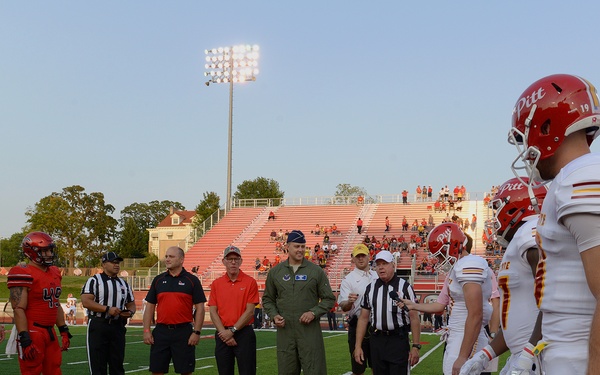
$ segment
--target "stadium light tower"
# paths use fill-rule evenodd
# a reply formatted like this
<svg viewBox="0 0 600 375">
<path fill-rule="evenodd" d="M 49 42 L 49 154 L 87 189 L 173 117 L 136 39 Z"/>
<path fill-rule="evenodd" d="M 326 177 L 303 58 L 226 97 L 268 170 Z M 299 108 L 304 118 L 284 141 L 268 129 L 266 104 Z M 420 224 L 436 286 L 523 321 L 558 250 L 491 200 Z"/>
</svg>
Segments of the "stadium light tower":
<svg viewBox="0 0 600 375">
<path fill-rule="evenodd" d="M 206 58 L 205 71 L 204 75 L 210 78 L 206 83 L 207 87 L 212 83 L 229 83 L 229 119 L 228 142 L 227 183 L 227 194 L 226 209 L 228 212 L 231 208 L 232 191 L 231 193 L 232 175 L 232 135 L 233 113 L 233 91 L 234 83 L 250 81 L 255 81 L 258 73 L 258 68 L 259 46 L 255 45 L 238 45 L 230 47 L 221 47 L 208 50 L 205 50 Z"/>
</svg>

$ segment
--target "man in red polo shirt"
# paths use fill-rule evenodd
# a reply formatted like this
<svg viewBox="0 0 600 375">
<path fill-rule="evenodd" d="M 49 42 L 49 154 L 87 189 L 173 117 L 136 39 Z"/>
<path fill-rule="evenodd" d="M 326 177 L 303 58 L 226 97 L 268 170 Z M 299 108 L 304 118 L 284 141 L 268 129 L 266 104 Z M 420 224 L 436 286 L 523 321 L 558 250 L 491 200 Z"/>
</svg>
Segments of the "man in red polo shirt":
<svg viewBox="0 0 600 375">
<path fill-rule="evenodd" d="M 223 263 L 226 268 L 226 274 L 213 281 L 208 304 L 211 318 L 217 332 L 215 336 L 215 356 L 219 374 L 224 375 L 233 375 L 236 357 L 240 375 L 256 375 L 256 337 L 252 326 L 255 307 L 259 302 L 258 286 L 255 279 L 240 270 L 242 259 L 240 250 L 234 246 L 229 246 L 224 250 Z"/>
</svg>

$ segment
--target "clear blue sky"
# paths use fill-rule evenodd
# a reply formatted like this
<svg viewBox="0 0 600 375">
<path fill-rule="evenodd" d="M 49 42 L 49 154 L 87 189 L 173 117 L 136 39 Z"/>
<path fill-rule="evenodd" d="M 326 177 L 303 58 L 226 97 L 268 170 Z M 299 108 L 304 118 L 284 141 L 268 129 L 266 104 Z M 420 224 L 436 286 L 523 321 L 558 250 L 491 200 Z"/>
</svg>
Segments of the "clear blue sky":
<svg viewBox="0 0 600 375">
<path fill-rule="evenodd" d="M 574 73 L 600 85 L 597 15 L 600 9 L 597 1 L 408 2 L 400 1 L 302 1 L 211 2 L 201 1 L 116 1 L 86 2 L 0 1 L 0 236 L 8 237 L 25 225 L 24 212 L 43 197 L 77 183 L 89 192 L 103 192 L 107 202 L 116 206 L 115 218 L 126 205 L 154 200 L 176 200 L 193 210 L 206 191 L 215 191 L 225 202 L 227 153 L 228 85 L 204 86 L 204 49 L 245 43 L 261 45 L 258 81 L 236 86 L 234 95 L 233 190 L 243 181 L 261 176 L 277 180 L 287 197 L 333 195 L 339 182 L 362 186 L 372 195 L 398 193 L 405 188 L 413 192 L 417 184 L 431 184 L 437 192 L 441 186 L 463 184 L 471 191 L 485 191 L 513 176 L 509 166 L 516 152 L 506 141 L 513 105 L 523 90 L 538 78 L 555 73 Z"/>
</svg>

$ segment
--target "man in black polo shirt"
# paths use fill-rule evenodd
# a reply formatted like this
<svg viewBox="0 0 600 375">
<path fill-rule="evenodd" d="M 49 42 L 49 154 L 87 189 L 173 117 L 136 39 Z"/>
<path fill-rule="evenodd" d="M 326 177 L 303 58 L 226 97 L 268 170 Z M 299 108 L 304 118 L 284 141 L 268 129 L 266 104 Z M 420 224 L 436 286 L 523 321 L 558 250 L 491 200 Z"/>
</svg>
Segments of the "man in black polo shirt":
<svg viewBox="0 0 600 375">
<path fill-rule="evenodd" d="M 371 323 L 370 350 L 373 373 L 378 375 L 393 374 L 400 374 L 404 375 L 409 373 L 409 366 L 413 366 L 419 361 L 420 337 L 420 322 L 418 314 L 414 310 L 409 312 L 402 310 L 399 306 L 401 298 L 416 300 L 413 288 L 403 279 L 396 275 L 396 267 L 392 254 L 388 251 L 380 251 L 375 258 L 376 270 L 379 278 L 371 282 L 366 288 L 361 307 L 361 311 L 357 326 L 354 358 L 359 363 L 363 363 L 365 357 L 362 348 L 362 342 L 366 334 L 367 324 Z M 412 334 L 413 344 L 411 349 L 408 334 L 410 330 Z M 394 296 L 393 300 L 390 291 Z"/>
<path fill-rule="evenodd" d="M 89 312 L 87 343 L 87 349 L 90 374 L 95 375 L 106 375 L 109 368 L 111 375 L 125 374 L 123 365 L 125 352 L 125 339 L 127 319 L 134 315 L 136 309 L 133 292 L 127 282 L 117 276 L 120 269 L 120 263 L 124 260 L 112 251 L 102 255 L 102 264 L 103 272 L 90 277 L 82 288 L 81 295 L 82 304 Z"/>
<path fill-rule="evenodd" d="M 183 268 L 184 252 L 180 247 L 171 247 L 166 250 L 165 261 L 167 271 L 155 277 L 146 298 L 147 304 L 143 318 L 143 325 L 144 329 L 143 338 L 145 344 L 151 345 L 149 370 L 154 374 L 163 374 L 169 372 L 169 362 L 173 361 L 175 373 L 188 374 L 193 373 L 195 366 L 195 348 L 199 341 L 205 315 L 204 305 L 206 298 L 199 279 Z M 155 330 L 151 331 L 150 326 L 156 309 L 157 314 Z"/>
</svg>

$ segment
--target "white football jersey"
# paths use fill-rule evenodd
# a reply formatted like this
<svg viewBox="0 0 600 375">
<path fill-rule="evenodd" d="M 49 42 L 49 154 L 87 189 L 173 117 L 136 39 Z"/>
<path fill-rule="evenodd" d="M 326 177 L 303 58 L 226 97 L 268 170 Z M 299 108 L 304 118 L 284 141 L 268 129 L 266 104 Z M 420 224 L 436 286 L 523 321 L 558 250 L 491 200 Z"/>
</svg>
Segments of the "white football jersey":
<svg viewBox="0 0 600 375">
<path fill-rule="evenodd" d="M 539 312 L 534 295 L 535 282 L 531 267 L 528 262 L 526 255 L 529 249 L 537 249 L 535 237 L 537 222 L 537 215 L 524 223 L 515 234 L 505 251 L 498 275 L 498 286 L 501 292 L 500 303 L 500 320 L 505 342 L 512 353 L 520 353 L 528 341 L 533 330 Z"/>
<path fill-rule="evenodd" d="M 493 309 L 489 301 L 492 295 L 493 272 L 489 267 L 486 260 L 481 257 L 474 255 L 469 255 L 459 259 L 454 265 L 447 278 L 450 303 L 450 316 L 448 324 L 449 333 L 443 361 L 443 373 L 447 375 L 452 375 L 452 367 L 458 356 L 463 341 L 465 324 L 468 313 L 464 297 L 463 286 L 467 283 L 477 283 L 481 285 L 482 291 L 483 320 L 481 328 L 473 349 L 471 355 L 484 348 L 488 344 L 488 339 L 484 327 L 489 321 Z M 486 370 L 491 371 L 496 371 L 497 361 L 493 361 Z"/>
<path fill-rule="evenodd" d="M 542 329 L 544 341 L 549 342 L 549 346 L 542 352 L 542 365 L 547 374 L 554 374 L 569 368 L 571 373 L 579 373 L 587 367 L 587 346 L 592 318 L 596 307 L 596 301 L 589 289 L 576 239 L 562 223 L 562 219 L 567 215 L 580 214 L 598 214 L 600 210 L 600 196 L 598 192 L 600 185 L 600 154 L 589 153 L 577 158 L 562 168 L 553 181 L 545 198 L 538 223 L 536 240 L 540 251 L 540 261 L 537 268 L 535 294 L 538 306 L 543 313 Z M 585 352 L 585 358 L 575 357 L 573 350 Z M 548 372 L 555 368 L 560 369 L 555 372 Z"/>
<path fill-rule="evenodd" d="M 466 283 L 473 282 L 481 284 L 482 290 L 483 312 L 483 325 L 487 324 L 492 314 L 492 308 L 489 302 L 492 292 L 492 271 L 489 267 L 486 260 L 479 256 L 473 255 L 469 255 L 459 259 L 455 264 L 450 272 L 448 281 L 450 300 L 451 316 L 449 328 L 453 328 L 460 329 L 464 328 L 464 324 L 467 317 L 467 310 L 464 298 L 463 287 Z"/>
</svg>

